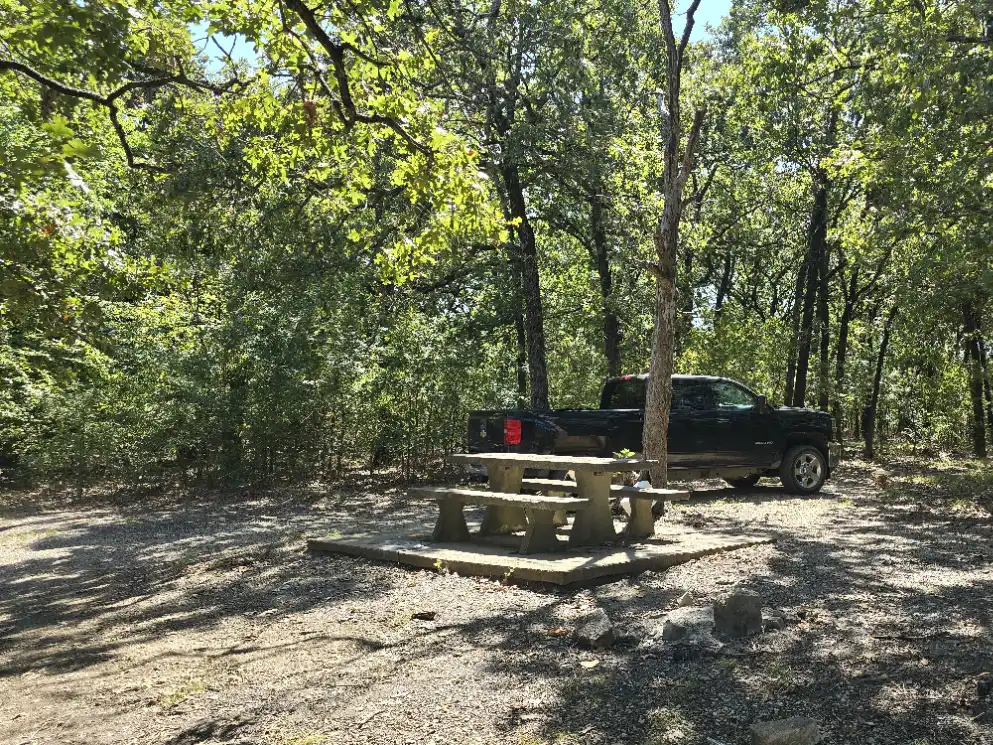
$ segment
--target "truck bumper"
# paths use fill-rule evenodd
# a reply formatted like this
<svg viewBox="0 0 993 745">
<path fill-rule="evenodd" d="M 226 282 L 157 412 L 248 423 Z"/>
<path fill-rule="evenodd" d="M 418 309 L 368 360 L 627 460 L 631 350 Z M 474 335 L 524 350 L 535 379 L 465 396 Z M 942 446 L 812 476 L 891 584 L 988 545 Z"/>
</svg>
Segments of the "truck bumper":
<svg viewBox="0 0 993 745">
<path fill-rule="evenodd" d="M 829 442 L 829 460 L 828 467 L 829 471 L 834 471 L 834 470 L 840 462 L 843 454 L 843 449 L 841 443 L 837 442 Z"/>
</svg>

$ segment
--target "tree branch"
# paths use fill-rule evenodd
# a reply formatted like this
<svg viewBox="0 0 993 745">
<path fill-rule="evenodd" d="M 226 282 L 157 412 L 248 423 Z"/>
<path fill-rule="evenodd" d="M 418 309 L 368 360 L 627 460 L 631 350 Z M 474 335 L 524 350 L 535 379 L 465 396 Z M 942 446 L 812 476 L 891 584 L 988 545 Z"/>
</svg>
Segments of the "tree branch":
<svg viewBox="0 0 993 745">
<path fill-rule="evenodd" d="M 384 125 L 396 133 L 412 150 L 431 157 L 432 153 L 431 149 L 418 141 L 408 132 L 396 118 L 378 114 L 360 114 L 352 97 L 349 77 L 347 71 L 345 57 L 346 47 L 354 52 L 354 46 L 336 43 L 324 29 L 314 12 L 301 0 L 281 0 L 283 4 L 298 16 L 310 34 L 326 52 L 331 60 L 338 91 L 339 104 L 337 108 L 347 127 L 353 126 L 356 122 Z"/>
<path fill-rule="evenodd" d="M 129 93 L 140 90 L 157 88 L 172 84 L 180 85 L 198 90 L 204 90 L 219 94 L 227 92 L 237 85 L 244 85 L 243 81 L 234 79 L 222 86 L 192 79 L 187 76 L 180 63 L 176 60 L 178 72 L 168 76 L 158 71 L 149 71 L 159 76 L 154 78 L 130 81 L 105 95 L 92 91 L 68 85 L 49 77 L 25 64 L 12 60 L 0 59 L 0 72 L 9 71 L 21 74 L 50 89 L 67 96 L 92 102 L 107 109 L 111 123 L 123 148 L 129 168 L 155 173 L 166 173 L 167 169 L 136 158 L 127 138 L 127 134 L 119 119 L 120 110 L 117 104 L 118 100 Z"/>
<path fill-rule="evenodd" d="M 950 35 L 946 37 L 949 42 L 977 44 L 989 44 L 993 45 L 993 36 L 981 36 L 959 35 Z"/>
<path fill-rule="evenodd" d="M 693 0 L 691 5 L 686 14 L 686 20 L 681 40 L 679 46 L 678 52 L 680 64 L 680 69 L 682 66 L 682 59 L 685 48 L 688 44 L 695 21 L 695 14 L 700 4 L 701 0 Z"/>
</svg>

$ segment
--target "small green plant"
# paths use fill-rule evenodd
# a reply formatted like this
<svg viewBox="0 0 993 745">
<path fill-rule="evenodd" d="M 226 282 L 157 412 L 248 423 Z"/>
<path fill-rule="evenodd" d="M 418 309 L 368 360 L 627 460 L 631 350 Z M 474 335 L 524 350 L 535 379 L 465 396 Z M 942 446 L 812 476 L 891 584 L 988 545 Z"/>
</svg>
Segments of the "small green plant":
<svg viewBox="0 0 993 745">
<path fill-rule="evenodd" d="M 159 705 L 166 709 L 171 709 L 181 704 L 190 698 L 204 692 L 208 689 L 207 683 L 199 679 L 190 681 L 169 693 L 161 695 L 158 700 Z"/>
<path fill-rule="evenodd" d="M 327 742 L 326 736 L 316 733 L 300 733 L 289 736 L 285 739 L 280 741 L 280 745 L 322 745 Z"/>
</svg>

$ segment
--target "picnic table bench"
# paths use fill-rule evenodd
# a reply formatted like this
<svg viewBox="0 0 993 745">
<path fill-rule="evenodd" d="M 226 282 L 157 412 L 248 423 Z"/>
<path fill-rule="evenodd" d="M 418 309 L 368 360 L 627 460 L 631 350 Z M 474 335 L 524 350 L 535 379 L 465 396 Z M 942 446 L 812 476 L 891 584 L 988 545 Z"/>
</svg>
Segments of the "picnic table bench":
<svg viewBox="0 0 993 745">
<path fill-rule="evenodd" d="M 650 467 L 654 462 L 644 459 L 581 457 L 518 453 L 454 454 L 448 458 L 453 463 L 484 465 L 487 470 L 490 490 L 459 487 L 422 487 L 409 490 L 412 496 L 437 500 L 440 512 L 433 535 L 435 541 L 467 541 L 469 534 L 463 512 L 465 503 L 486 506 L 479 535 L 499 535 L 524 530 L 525 536 L 519 551 L 527 554 L 557 549 L 555 515 L 566 510 L 575 511 L 576 515 L 569 538 L 569 547 L 606 543 L 616 538 L 610 509 L 611 475 L 616 472 L 639 471 Z M 645 538 L 655 533 L 650 501 L 686 493 L 667 490 L 642 490 L 622 486 L 622 493 L 631 497 L 632 510 L 625 537 Z M 528 479 L 526 485 L 523 476 L 526 468 L 574 471 L 577 481 Z M 521 494 L 521 487 L 577 493 L 577 497 Z"/>
</svg>

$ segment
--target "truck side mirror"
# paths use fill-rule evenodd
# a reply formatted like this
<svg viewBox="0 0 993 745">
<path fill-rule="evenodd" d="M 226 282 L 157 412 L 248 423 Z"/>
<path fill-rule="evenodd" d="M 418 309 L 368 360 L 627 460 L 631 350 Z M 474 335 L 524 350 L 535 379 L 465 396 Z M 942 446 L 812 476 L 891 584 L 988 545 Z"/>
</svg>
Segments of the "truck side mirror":
<svg viewBox="0 0 993 745">
<path fill-rule="evenodd" d="M 767 412 L 769 409 L 768 403 L 766 398 L 763 394 L 756 397 L 756 410 L 761 413 Z"/>
</svg>

